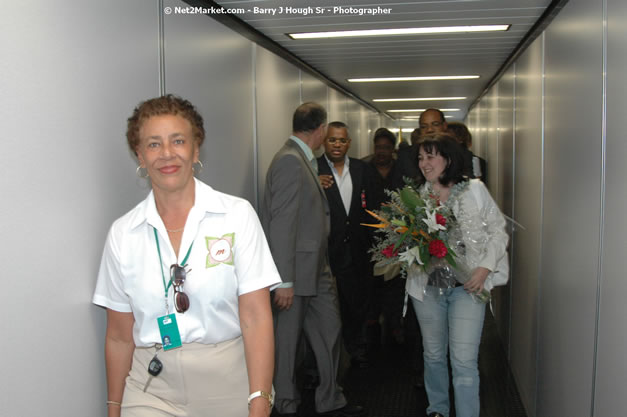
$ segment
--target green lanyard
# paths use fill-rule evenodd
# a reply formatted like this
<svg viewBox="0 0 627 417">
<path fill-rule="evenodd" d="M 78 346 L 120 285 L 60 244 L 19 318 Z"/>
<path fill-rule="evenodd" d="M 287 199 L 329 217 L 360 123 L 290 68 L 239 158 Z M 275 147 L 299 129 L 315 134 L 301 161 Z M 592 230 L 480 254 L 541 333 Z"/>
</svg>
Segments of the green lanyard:
<svg viewBox="0 0 627 417">
<path fill-rule="evenodd" d="M 162 257 L 161 257 L 159 241 L 157 230 L 153 227 L 154 234 L 159 257 L 163 283 L 165 292 L 166 314 L 169 314 L 168 295 L 170 286 L 172 285 L 172 279 L 170 279 L 169 283 L 166 285 L 165 275 L 164 274 Z M 193 240 L 180 266 L 185 266 L 188 258 L 191 252 L 194 241 Z"/>
</svg>

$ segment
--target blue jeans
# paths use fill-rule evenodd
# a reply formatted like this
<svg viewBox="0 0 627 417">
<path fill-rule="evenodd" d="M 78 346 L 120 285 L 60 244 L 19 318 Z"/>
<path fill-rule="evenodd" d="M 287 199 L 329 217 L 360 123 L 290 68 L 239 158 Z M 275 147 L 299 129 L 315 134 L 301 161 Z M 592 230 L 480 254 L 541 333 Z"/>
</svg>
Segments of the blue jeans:
<svg viewBox="0 0 627 417">
<path fill-rule="evenodd" d="M 457 417 L 478 417 L 480 412 L 479 389 L 478 353 L 485 312 L 485 304 L 476 303 L 462 287 L 442 289 L 443 294 L 436 296 L 426 294 L 423 301 L 411 298 L 420 326 L 423 340 L 424 356 L 424 380 L 429 403 L 426 413 L 437 412 L 448 417 L 450 409 L 449 396 L 449 377 L 447 359 L 447 353 L 450 344 L 450 355 L 453 374 L 453 384 Z M 432 287 L 427 287 L 429 294 L 433 294 L 438 291 Z"/>
</svg>

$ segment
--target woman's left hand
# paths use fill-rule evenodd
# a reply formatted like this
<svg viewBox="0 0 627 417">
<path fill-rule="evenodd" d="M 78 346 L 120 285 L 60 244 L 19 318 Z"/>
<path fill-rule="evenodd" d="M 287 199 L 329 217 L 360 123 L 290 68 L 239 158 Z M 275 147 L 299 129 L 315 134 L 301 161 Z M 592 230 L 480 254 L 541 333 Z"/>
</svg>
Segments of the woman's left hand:
<svg viewBox="0 0 627 417">
<path fill-rule="evenodd" d="M 464 289 L 470 293 L 476 293 L 481 292 L 484 288 L 484 283 L 488 276 L 491 271 L 486 268 L 482 267 L 477 267 L 473 272 L 471 277 L 469 281 L 464 284 Z"/>
</svg>

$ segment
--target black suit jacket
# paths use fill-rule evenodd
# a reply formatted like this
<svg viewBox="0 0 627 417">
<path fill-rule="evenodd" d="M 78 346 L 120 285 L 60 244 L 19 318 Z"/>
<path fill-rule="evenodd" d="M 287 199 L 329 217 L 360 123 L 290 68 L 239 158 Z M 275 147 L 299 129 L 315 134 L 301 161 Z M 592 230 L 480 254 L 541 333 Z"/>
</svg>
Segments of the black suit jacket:
<svg viewBox="0 0 627 417">
<path fill-rule="evenodd" d="M 487 187 L 487 165 L 486 160 L 474 154 L 468 149 L 464 147 L 463 156 L 464 160 L 463 173 L 469 178 L 477 178 L 481 180 Z M 473 159 L 476 157 L 479 162 L 479 167 L 481 171 L 481 175 L 479 177 L 474 171 Z"/>
<path fill-rule="evenodd" d="M 353 271 L 363 277 L 369 274 L 370 266 L 370 254 L 367 253 L 370 243 L 368 229 L 360 223 L 373 223 L 372 219 L 364 210 L 370 207 L 368 203 L 371 189 L 370 178 L 367 174 L 367 164 L 358 159 L 350 158 L 349 170 L 353 187 L 350 210 L 347 216 L 338 187 L 334 180 L 333 185 L 325 190 L 330 210 L 331 224 L 329 238 L 329 255 L 331 270 L 336 275 L 341 275 L 349 271 Z M 318 170 L 320 175 L 333 175 L 325 156 L 323 154 L 318 160 Z"/>
<path fill-rule="evenodd" d="M 403 177 L 416 178 L 421 175 L 419 171 L 418 164 L 418 156 L 419 152 L 417 144 L 411 145 L 405 143 L 403 146 L 399 146 L 397 153 L 397 165 Z"/>
</svg>

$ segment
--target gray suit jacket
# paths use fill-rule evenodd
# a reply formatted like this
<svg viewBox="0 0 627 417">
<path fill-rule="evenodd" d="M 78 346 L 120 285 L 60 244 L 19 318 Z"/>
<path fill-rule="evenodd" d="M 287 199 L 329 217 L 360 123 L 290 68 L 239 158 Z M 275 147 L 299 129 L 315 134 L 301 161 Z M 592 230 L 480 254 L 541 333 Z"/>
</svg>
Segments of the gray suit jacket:
<svg viewBox="0 0 627 417">
<path fill-rule="evenodd" d="M 295 296 L 316 296 L 318 280 L 327 264 L 327 250 L 330 221 L 328 203 L 317 176 L 303 152 L 294 141 L 288 140 L 274 157 L 267 174 L 264 198 L 261 214 L 261 221 L 267 237 L 273 257 L 283 282 L 293 282 Z"/>
</svg>

